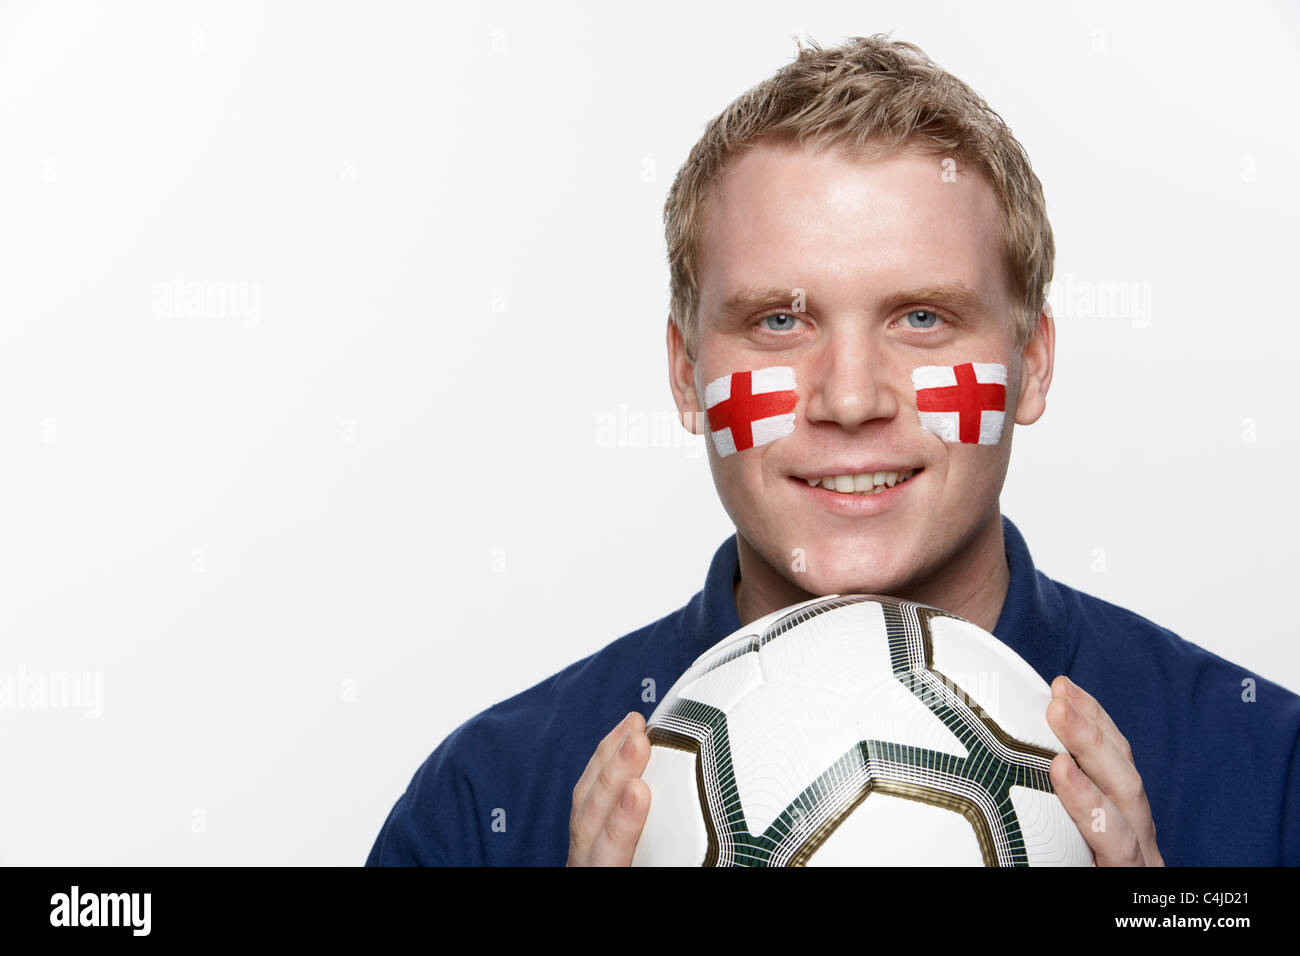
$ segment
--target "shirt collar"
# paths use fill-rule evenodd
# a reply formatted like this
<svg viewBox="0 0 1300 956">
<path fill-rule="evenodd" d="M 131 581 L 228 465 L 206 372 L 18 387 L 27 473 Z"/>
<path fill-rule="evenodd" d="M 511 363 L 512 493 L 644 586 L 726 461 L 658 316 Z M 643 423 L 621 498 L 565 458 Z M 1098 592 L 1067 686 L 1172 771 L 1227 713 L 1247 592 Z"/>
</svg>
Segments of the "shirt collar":
<svg viewBox="0 0 1300 956">
<path fill-rule="evenodd" d="M 1069 646 L 1063 601 L 1057 585 L 1035 568 L 1023 536 L 1009 518 L 1002 516 L 1004 546 L 1010 572 L 1008 591 L 993 634 L 1023 658 L 1048 682 L 1064 672 L 1073 655 L 1073 648 Z M 695 595 L 685 609 L 679 672 L 684 672 L 699 655 L 741 627 L 734 599 L 734 589 L 739 571 L 737 537 L 734 533 L 720 545 L 713 556 L 703 590 Z"/>
<path fill-rule="evenodd" d="M 1002 518 L 1004 546 L 1010 571 L 1010 581 L 1006 598 L 993 632 L 996 637 L 1027 661 L 1044 680 L 1050 683 L 1056 676 L 1065 673 L 1074 653 L 1063 600 L 1059 586 L 1035 567 L 1023 536 L 1005 514 Z"/>
<path fill-rule="evenodd" d="M 678 672 L 683 673 L 705 651 L 741 627 L 735 602 L 735 585 L 739 575 L 737 536 L 733 533 L 717 549 L 712 559 L 703 590 L 697 593 L 686 606 L 680 644 Z"/>
</svg>

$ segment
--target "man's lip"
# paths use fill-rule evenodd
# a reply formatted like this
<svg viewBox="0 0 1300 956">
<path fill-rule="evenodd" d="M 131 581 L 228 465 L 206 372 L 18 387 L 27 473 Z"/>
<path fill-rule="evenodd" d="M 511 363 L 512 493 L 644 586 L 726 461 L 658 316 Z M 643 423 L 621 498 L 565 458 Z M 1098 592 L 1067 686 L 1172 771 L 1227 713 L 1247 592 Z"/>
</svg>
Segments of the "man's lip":
<svg viewBox="0 0 1300 956">
<path fill-rule="evenodd" d="M 870 517 L 882 514 L 904 501 L 909 500 L 918 493 L 913 488 L 919 479 L 914 475 L 910 480 L 891 486 L 881 486 L 873 493 L 840 493 L 821 486 L 815 487 L 797 476 L 791 476 L 790 480 L 794 482 L 798 496 L 809 495 L 809 501 L 830 514 L 853 519 Z"/>
<path fill-rule="evenodd" d="M 909 471 L 921 471 L 923 466 L 915 465 L 880 464 L 871 465 L 833 466 L 827 466 L 822 470 L 807 470 L 792 476 L 806 481 L 829 476 L 846 475 L 854 475 L 881 472 L 896 472 L 900 474 Z"/>
</svg>

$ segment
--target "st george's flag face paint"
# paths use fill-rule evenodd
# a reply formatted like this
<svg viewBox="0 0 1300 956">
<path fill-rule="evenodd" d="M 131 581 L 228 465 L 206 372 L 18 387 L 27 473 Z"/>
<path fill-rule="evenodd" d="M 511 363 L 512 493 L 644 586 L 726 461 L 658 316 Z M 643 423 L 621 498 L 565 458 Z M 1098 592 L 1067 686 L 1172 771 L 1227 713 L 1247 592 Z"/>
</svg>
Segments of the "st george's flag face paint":
<svg viewBox="0 0 1300 956">
<path fill-rule="evenodd" d="M 958 366 L 928 366 L 915 368 L 912 374 L 921 426 L 946 442 L 994 445 L 999 443 L 1004 422 L 1006 397 L 1007 371 L 1004 365 L 993 363 L 966 363 Z"/>
<path fill-rule="evenodd" d="M 709 427 L 718 455 L 723 457 L 771 442 L 793 432 L 795 420 L 794 409 L 797 403 L 795 373 L 793 367 L 768 367 L 760 369 L 736 372 L 709 382 L 705 388 L 705 400 Z"/>
</svg>

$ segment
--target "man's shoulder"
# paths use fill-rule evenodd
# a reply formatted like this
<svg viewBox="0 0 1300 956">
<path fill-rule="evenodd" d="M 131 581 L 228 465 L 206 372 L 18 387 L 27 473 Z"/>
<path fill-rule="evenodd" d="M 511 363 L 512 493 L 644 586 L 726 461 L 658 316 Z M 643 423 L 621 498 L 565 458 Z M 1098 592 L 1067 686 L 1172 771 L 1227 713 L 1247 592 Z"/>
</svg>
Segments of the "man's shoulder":
<svg viewBox="0 0 1300 956">
<path fill-rule="evenodd" d="M 1295 865 L 1300 862 L 1300 828 L 1295 821 L 1300 802 L 1300 695 L 1186 639 L 1130 609 L 1053 581 L 1060 621 L 1074 650 L 1067 676 L 1096 698 L 1129 743 L 1148 795 L 1165 860 L 1172 865 Z M 1237 827 L 1224 829 L 1223 820 L 1235 820 Z"/>
<path fill-rule="evenodd" d="M 1236 700 L 1263 692 L 1284 712 L 1300 723 L 1300 696 L 1291 690 L 1181 636 L 1170 629 L 1128 608 L 1048 578 L 1059 597 L 1064 621 L 1074 632 L 1075 660 L 1108 661 L 1115 667 L 1133 670 L 1135 679 L 1146 680 L 1158 674 L 1166 690 L 1175 685 L 1188 689 L 1228 686 L 1236 688 Z"/>
<path fill-rule="evenodd" d="M 613 708 L 623 708 L 596 738 L 596 742 L 642 698 L 644 680 L 659 681 L 652 675 L 641 676 L 637 669 L 660 666 L 662 657 L 671 656 L 677 634 L 677 620 L 684 608 L 628 633 L 519 692 L 488 707 L 461 723 L 432 754 L 466 770 L 483 766 L 482 754 L 507 749 L 561 746 L 572 730 L 594 730 L 583 723 Z"/>
<path fill-rule="evenodd" d="M 561 837 L 566 832 L 567 802 L 579 775 L 604 735 L 634 708 L 650 714 L 658 695 L 675 679 L 683 607 L 623 636 L 540 681 L 466 719 L 441 741 L 421 764 L 384 825 L 369 862 L 490 863 L 495 860 L 528 863 L 563 863 Z M 405 848 L 417 846 L 430 854 L 409 859 Z"/>
<path fill-rule="evenodd" d="M 681 616 L 686 609 L 681 608 L 611 642 L 529 687 L 483 710 L 465 722 L 458 730 L 482 743 L 490 739 L 513 738 L 522 730 L 547 731 L 573 718 L 610 705 L 624 706 L 617 719 L 633 709 L 632 704 L 646 696 L 644 681 L 653 681 L 656 689 L 661 679 L 658 673 L 677 652 Z M 655 674 L 640 674 L 653 669 Z"/>
</svg>

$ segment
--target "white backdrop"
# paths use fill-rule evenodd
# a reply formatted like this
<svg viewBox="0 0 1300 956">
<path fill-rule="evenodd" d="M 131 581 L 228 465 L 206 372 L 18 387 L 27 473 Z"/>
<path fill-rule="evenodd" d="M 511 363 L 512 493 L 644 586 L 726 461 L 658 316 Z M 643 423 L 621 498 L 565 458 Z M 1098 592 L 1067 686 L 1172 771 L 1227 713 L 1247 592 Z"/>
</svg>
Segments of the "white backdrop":
<svg viewBox="0 0 1300 956">
<path fill-rule="evenodd" d="M 1044 184 L 1057 240 L 1058 364 L 1045 418 L 1018 433 L 1002 508 L 1023 529 L 1037 564 L 1055 578 L 1135 610 L 1263 676 L 1300 690 L 1296 624 L 1273 605 L 1294 587 L 1297 309 L 1290 293 L 1297 253 L 1297 14 L 1294 5 L 1237 2 L 1203 6 L 863 3 L 652 4 L 6 3 L 0 10 L 0 654 L 12 689 L 0 713 L 0 864 L 360 864 L 418 763 L 463 719 L 682 604 L 699 588 L 714 548 L 733 530 L 715 495 L 701 445 L 674 425 L 663 341 L 668 289 L 660 213 L 668 185 L 710 116 L 792 57 L 796 31 L 828 45 L 881 30 L 915 43 L 986 96 L 1023 142 Z M 39 703 L 39 687 L 74 695 Z"/>
</svg>

